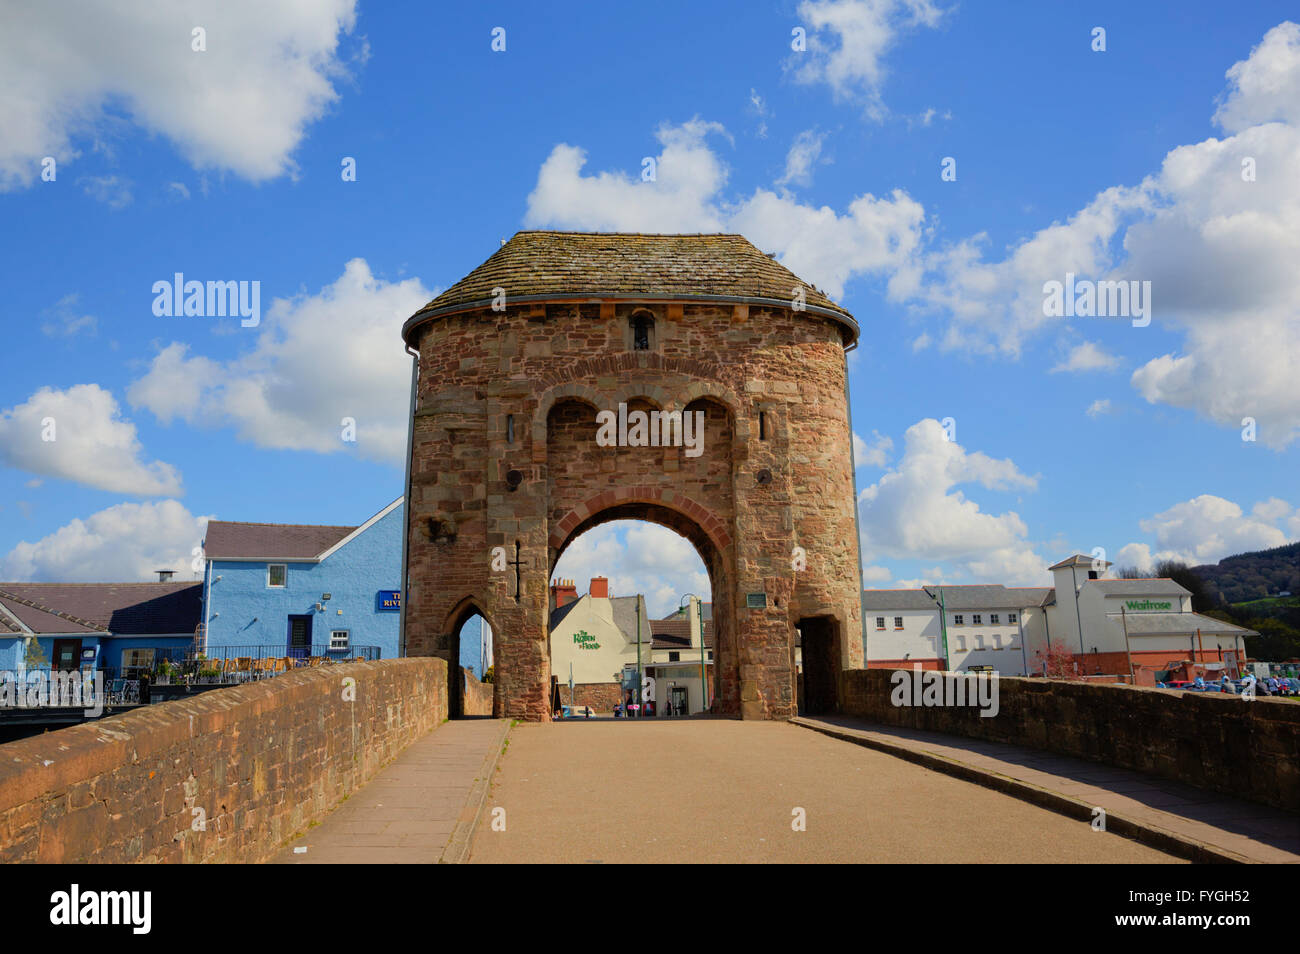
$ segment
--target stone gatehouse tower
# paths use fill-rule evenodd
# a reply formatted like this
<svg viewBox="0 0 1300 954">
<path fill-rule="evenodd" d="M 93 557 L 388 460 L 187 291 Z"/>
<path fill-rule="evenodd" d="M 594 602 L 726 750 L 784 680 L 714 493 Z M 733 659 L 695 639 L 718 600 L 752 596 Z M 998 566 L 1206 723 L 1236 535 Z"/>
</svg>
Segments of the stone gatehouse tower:
<svg viewBox="0 0 1300 954">
<path fill-rule="evenodd" d="M 856 344 L 858 328 L 852 316 L 739 235 L 658 235 L 527 231 L 516 234 L 480 266 L 410 318 L 402 330 L 409 349 L 418 353 L 418 382 L 413 389 L 403 644 L 408 654 L 458 657 L 459 626 L 477 612 L 494 628 L 495 715 L 537 721 L 550 719 L 549 578 L 562 552 L 581 532 L 612 519 L 642 519 L 667 526 L 693 542 L 711 576 L 715 634 L 712 710 L 749 719 L 780 719 L 839 707 L 841 670 L 863 665 L 859 561 L 845 351 Z M 641 447 L 631 427 L 624 447 L 598 441 L 597 413 L 685 411 L 703 422 L 702 445 Z M 797 701 L 796 648 L 801 637 L 804 699 Z"/>
</svg>

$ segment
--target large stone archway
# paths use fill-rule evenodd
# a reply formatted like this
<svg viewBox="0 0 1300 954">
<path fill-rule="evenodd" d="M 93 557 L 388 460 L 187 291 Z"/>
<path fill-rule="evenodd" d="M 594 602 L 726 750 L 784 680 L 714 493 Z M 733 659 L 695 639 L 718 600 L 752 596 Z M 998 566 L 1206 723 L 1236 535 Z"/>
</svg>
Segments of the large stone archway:
<svg viewBox="0 0 1300 954">
<path fill-rule="evenodd" d="M 800 620 L 817 620 L 819 706 L 835 708 L 839 672 L 862 665 L 860 585 L 845 353 L 857 340 L 852 317 L 738 236 L 660 236 L 524 232 L 407 322 L 403 335 L 419 357 L 412 418 L 403 635 L 407 654 L 449 654 L 454 646 L 446 623 L 470 600 L 495 627 L 495 714 L 538 721 L 549 719 L 549 573 L 569 540 L 600 522 L 627 517 L 664 523 L 691 539 L 710 570 L 717 630 L 715 711 L 750 718 L 788 718 L 797 712 L 796 645 Z M 596 415 L 623 404 L 630 411 L 699 413 L 703 440 L 695 446 L 604 446 Z"/>
</svg>

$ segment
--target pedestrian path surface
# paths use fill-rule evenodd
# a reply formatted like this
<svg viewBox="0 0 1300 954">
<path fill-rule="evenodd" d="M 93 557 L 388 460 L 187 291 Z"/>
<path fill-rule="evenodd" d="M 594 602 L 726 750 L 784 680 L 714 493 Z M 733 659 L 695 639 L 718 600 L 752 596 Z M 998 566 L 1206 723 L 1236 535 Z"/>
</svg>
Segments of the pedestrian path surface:
<svg viewBox="0 0 1300 954">
<path fill-rule="evenodd" d="M 506 719 L 469 719 L 446 722 L 414 743 L 323 820 L 287 846 L 272 862 L 281 864 L 418 863 L 457 861 L 468 851 L 468 841 L 509 725 Z"/>
<path fill-rule="evenodd" d="M 1088 818 L 1096 807 L 1104 809 L 1111 826 L 1128 822 L 1156 836 L 1166 835 L 1190 845 L 1205 846 L 1211 856 L 1198 860 L 1300 863 L 1300 816 L 1150 775 L 1024 747 L 931 732 L 880 725 L 846 717 L 820 716 L 796 718 L 795 723 L 883 751 L 921 757 L 927 766 L 974 780 L 972 772 L 984 775 L 997 789 L 1040 804 L 1075 810 Z"/>
<path fill-rule="evenodd" d="M 776 862 L 793 863 L 881 862 L 962 864 L 995 862 L 1080 863 L 1177 863 L 1183 859 L 990 788 L 786 723 L 693 718 L 581 720 L 542 724 L 521 723 L 513 727 L 474 840 L 472 863 L 652 864 Z"/>
</svg>

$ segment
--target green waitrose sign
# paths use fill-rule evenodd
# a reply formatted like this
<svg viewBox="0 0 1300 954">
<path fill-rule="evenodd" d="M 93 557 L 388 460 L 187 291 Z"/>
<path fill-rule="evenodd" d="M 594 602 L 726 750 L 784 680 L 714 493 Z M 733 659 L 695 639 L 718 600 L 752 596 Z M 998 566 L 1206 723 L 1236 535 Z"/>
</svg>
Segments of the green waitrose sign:
<svg viewBox="0 0 1300 954">
<path fill-rule="evenodd" d="M 1171 602 L 1167 601 L 1135 600 L 1130 600 L 1125 603 L 1127 609 L 1131 611 L 1169 611 L 1171 608 Z"/>
</svg>

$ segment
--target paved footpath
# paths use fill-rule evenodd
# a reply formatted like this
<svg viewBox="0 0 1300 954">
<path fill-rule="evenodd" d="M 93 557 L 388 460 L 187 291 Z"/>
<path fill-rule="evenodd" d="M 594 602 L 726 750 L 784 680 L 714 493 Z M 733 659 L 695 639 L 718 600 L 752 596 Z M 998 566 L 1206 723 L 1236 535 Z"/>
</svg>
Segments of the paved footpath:
<svg viewBox="0 0 1300 954">
<path fill-rule="evenodd" d="M 1175 863 L 1179 858 L 999 792 L 788 723 L 702 719 L 585 721 L 517 725 L 511 730 L 509 750 L 501 759 L 473 845 L 472 862 L 635 863 L 772 862 L 941 862 Z M 800 808 L 807 830 L 793 830 Z"/>
<path fill-rule="evenodd" d="M 1096 807 L 1105 810 L 1109 829 L 1200 861 L 1221 862 L 1300 863 L 1300 816 L 1153 776 L 1024 747 L 924 731 L 885 726 L 845 717 L 817 717 L 796 719 L 797 723 L 833 736 L 912 759 L 928 767 L 974 781 L 1082 819 L 1092 818 Z"/>
<path fill-rule="evenodd" d="M 463 860 L 491 774 L 510 724 L 505 720 L 475 719 L 446 722 L 415 742 L 313 828 L 287 846 L 272 862 L 285 864 L 338 863 L 432 863 Z"/>
</svg>

